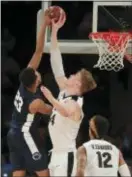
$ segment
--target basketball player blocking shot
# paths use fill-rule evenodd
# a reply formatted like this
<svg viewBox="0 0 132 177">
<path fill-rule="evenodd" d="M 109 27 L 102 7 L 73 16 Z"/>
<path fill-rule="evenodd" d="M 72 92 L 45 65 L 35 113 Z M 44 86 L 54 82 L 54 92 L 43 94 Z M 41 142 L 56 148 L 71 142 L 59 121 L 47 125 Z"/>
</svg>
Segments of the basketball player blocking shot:
<svg viewBox="0 0 132 177">
<path fill-rule="evenodd" d="M 110 176 L 117 177 L 119 171 L 120 176 L 125 177 L 130 177 L 131 175 L 127 165 L 119 149 L 115 146 L 109 142 L 105 140 L 106 138 L 109 126 L 109 123 L 107 119 L 101 116 L 98 115 L 93 117 L 90 121 L 89 128 L 89 135 L 91 140 L 90 141 L 85 143 L 80 147 L 79 148 L 77 152 L 77 166 L 76 177 L 93 176 Z"/>
<path fill-rule="evenodd" d="M 86 92 L 90 91 L 96 87 L 96 84 L 93 78 L 91 73 L 84 69 L 72 75 L 68 78 L 66 78 L 64 71 L 62 62 L 62 58 L 58 44 L 57 35 L 59 29 L 63 26 L 65 22 L 65 17 L 61 16 L 56 24 L 52 19 L 52 27 L 51 42 L 50 57 L 51 65 L 55 78 L 60 90 L 59 94 L 58 99 L 55 99 L 50 91 L 46 87 L 41 87 L 41 90 L 45 96 L 54 107 L 50 120 L 49 125 L 49 131 L 51 139 L 53 146 L 50 164 L 49 163 L 50 176 L 74 176 L 76 162 L 75 164 L 76 139 L 83 117 L 83 112 L 82 108 L 83 104 L 83 99 L 82 95 Z"/>
</svg>

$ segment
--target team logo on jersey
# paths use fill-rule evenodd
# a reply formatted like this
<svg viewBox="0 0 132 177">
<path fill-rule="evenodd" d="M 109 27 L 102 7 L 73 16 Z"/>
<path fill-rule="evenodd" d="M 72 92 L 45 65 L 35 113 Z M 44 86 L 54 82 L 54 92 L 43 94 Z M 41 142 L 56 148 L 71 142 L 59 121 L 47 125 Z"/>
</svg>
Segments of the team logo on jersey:
<svg viewBox="0 0 132 177">
<path fill-rule="evenodd" d="M 41 159 L 41 155 L 42 156 L 39 152 L 35 152 L 32 156 L 33 159 L 36 160 L 37 160 Z"/>
</svg>

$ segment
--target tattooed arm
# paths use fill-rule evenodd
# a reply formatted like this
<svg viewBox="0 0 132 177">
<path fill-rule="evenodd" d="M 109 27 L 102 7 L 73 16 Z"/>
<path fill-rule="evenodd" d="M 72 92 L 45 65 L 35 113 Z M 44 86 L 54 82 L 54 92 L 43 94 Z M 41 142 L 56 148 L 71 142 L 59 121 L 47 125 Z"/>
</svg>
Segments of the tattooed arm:
<svg viewBox="0 0 132 177">
<path fill-rule="evenodd" d="M 84 175 L 87 161 L 87 156 L 85 148 L 82 146 L 78 148 L 77 153 L 77 166 L 76 177 L 84 177 L 85 173 Z"/>
</svg>

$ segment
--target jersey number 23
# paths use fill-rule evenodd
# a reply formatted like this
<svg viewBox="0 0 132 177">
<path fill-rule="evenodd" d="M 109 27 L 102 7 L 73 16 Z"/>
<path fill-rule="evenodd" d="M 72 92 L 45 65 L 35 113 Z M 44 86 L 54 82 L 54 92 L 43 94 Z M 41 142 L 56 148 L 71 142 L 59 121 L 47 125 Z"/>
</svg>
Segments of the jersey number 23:
<svg viewBox="0 0 132 177">
<path fill-rule="evenodd" d="M 14 104 L 18 112 L 20 113 L 23 105 L 23 100 L 21 96 L 20 97 L 20 92 L 18 91 L 15 97 Z"/>
</svg>

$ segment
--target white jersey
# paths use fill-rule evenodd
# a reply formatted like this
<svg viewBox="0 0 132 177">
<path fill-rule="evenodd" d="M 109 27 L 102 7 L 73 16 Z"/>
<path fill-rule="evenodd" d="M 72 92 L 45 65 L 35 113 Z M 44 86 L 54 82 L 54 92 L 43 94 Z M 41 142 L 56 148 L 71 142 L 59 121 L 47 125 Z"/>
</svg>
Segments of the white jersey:
<svg viewBox="0 0 132 177">
<path fill-rule="evenodd" d="M 63 150 L 69 152 L 75 149 L 76 147 L 76 139 L 80 126 L 80 125 L 82 121 L 83 115 L 83 110 L 82 113 L 80 121 L 76 121 L 78 122 L 72 120 L 67 117 L 63 117 L 62 114 L 61 116 L 57 110 L 53 109 L 49 124 L 49 131 L 53 147 L 53 150 L 58 151 Z M 76 100 L 79 105 L 80 105 L 81 109 L 83 105 L 83 98 L 78 96 L 65 96 L 65 91 L 62 92 L 61 91 L 58 97 L 59 102 L 65 102 L 70 99 Z"/>
<path fill-rule="evenodd" d="M 85 173 L 85 176 L 118 176 L 117 173 L 118 175 L 119 157 L 119 151 L 115 146 L 108 142 L 104 140 L 91 140 L 88 142 L 83 144 L 84 148 L 85 147 L 87 155 L 87 165 Z"/>
</svg>

